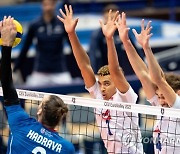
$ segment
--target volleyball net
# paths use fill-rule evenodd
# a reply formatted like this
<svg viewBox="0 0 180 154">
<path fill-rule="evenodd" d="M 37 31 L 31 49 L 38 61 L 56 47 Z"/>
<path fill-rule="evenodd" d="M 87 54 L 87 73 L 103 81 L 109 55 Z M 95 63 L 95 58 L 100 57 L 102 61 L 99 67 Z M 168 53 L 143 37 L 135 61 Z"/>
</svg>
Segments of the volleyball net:
<svg viewBox="0 0 180 154">
<path fill-rule="evenodd" d="M 178 148 L 180 149 L 180 130 L 177 129 L 180 122 L 180 110 L 171 108 L 166 108 L 155 106 L 146 105 L 138 104 L 134 104 L 122 102 L 115 102 L 81 97 L 66 95 L 62 95 L 50 93 L 46 93 L 40 92 L 17 89 L 18 96 L 21 100 L 22 105 L 27 113 L 32 117 L 36 118 L 36 115 L 38 106 L 45 95 L 54 95 L 58 96 L 68 105 L 69 111 L 67 116 L 62 122 L 57 129 L 59 135 L 73 143 L 75 147 L 77 153 L 86 154 L 104 154 L 108 152 L 105 147 L 111 146 L 115 146 L 112 148 L 123 147 L 128 147 L 129 151 L 133 147 L 136 151 L 142 143 L 145 154 L 146 153 L 153 153 L 154 147 L 157 149 L 162 150 L 163 146 L 169 147 L 173 148 L 171 150 Z M 7 119 L 1 103 L 0 104 L 0 135 L 4 145 L 7 145 L 7 141 L 9 134 L 9 129 Z M 2 88 L 0 88 L 0 96 L 2 96 Z M 102 135 L 104 131 L 108 133 L 106 135 Z M 160 123 L 157 128 L 157 122 Z M 112 145 L 108 145 L 110 140 L 111 144 Z M 164 124 L 162 118 L 164 118 Z"/>
</svg>

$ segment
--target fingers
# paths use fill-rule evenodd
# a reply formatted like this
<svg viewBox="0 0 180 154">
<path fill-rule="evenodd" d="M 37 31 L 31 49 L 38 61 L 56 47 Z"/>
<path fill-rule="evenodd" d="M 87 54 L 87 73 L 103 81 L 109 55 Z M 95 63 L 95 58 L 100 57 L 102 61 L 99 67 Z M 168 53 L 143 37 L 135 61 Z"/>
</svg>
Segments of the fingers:
<svg viewBox="0 0 180 154">
<path fill-rule="evenodd" d="M 125 33 L 128 37 L 128 33 L 130 29 L 130 28 L 127 28 L 125 29 Z"/>
<path fill-rule="evenodd" d="M 2 25 L 2 21 L 0 21 L 0 31 L 1 33 Z"/>
<path fill-rule="evenodd" d="M 145 30 L 144 29 L 144 19 L 142 19 L 141 24 L 141 31 Z"/>
<path fill-rule="evenodd" d="M 66 17 L 65 13 L 61 10 L 63 9 L 59 9 L 60 13 L 64 19 Z"/>
<path fill-rule="evenodd" d="M 152 32 L 151 34 L 147 35 L 146 40 L 147 41 L 149 42 L 150 38 L 153 34 Z"/>
<path fill-rule="evenodd" d="M 120 14 L 119 13 L 117 19 L 116 26 L 122 25 L 126 26 L 126 15 L 123 11 L 120 16 Z"/>
<path fill-rule="evenodd" d="M 136 30 L 134 29 L 132 29 L 132 31 L 135 36 L 135 38 L 138 34 Z"/>
<path fill-rule="evenodd" d="M 148 39 L 150 39 L 150 37 L 154 34 L 152 33 L 148 35 Z"/>
<path fill-rule="evenodd" d="M 66 14 L 67 15 L 71 14 L 70 13 L 67 5 L 66 4 L 64 5 Z"/>
<path fill-rule="evenodd" d="M 116 21 L 119 14 L 119 11 L 116 11 L 115 16 L 114 14 L 113 21 L 115 22 Z"/>
<path fill-rule="evenodd" d="M 79 20 L 79 18 L 76 18 L 75 21 L 75 28 Z"/>
<path fill-rule="evenodd" d="M 123 11 L 122 13 L 122 24 L 125 25 L 126 25 L 126 15 Z"/>
<path fill-rule="evenodd" d="M 6 26 L 6 18 L 8 17 L 4 16 L 3 21 L 3 26 Z"/>
<path fill-rule="evenodd" d="M 14 18 L 10 16 L 6 17 L 8 16 L 4 16 L 3 21 L 1 21 L 2 23 L 1 24 L 1 28 L 3 26 L 4 27 L 9 26 L 13 26 L 14 27 L 15 26 L 13 22 Z"/>
<path fill-rule="evenodd" d="M 111 19 L 111 18 L 112 14 L 111 16 L 112 10 L 110 9 L 108 13 L 108 21 L 112 20 Z"/>
<path fill-rule="evenodd" d="M 118 28 L 121 24 L 121 15 L 119 14 L 116 21 L 115 22 L 115 23 L 117 27 Z"/>
<path fill-rule="evenodd" d="M 147 30 L 151 27 L 151 22 L 153 21 L 149 21 L 146 27 L 146 31 Z"/>
<path fill-rule="evenodd" d="M 101 28 L 102 28 L 104 24 L 103 23 L 102 19 L 99 20 L 99 21 Z"/>
<path fill-rule="evenodd" d="M 71 5 L 70 4 L 68 9 L 68 6 L 65 4 L 64 6 L 66 14 L 64 13 L 62 9 L 59 9 L 59 11 L 63 18 L 60 17 L 61 16 L 57 16 L 59 20 L 63 22 L 64 20 L 62 19 L 67 17 L 68 16 L 72 16 L 73 14 L 73 10 Z"/>
<path fill-rule="evenodd" d="M 149 35 L 153 27 L 151 26 L 148 30 L 147 28 L 147 32 Z"/>
<path fill-rule="evenodd" d="M 71 5 L 69 5 L 69 10 L 71 15 L 73 15 L 73 10 Z"/>
<path fill-rule="evenodd" d="M 57 14 L 57 18 L 63 23 L 64 23 L 64 19 L 62 18 L 58 15 Z"/>
</svg>

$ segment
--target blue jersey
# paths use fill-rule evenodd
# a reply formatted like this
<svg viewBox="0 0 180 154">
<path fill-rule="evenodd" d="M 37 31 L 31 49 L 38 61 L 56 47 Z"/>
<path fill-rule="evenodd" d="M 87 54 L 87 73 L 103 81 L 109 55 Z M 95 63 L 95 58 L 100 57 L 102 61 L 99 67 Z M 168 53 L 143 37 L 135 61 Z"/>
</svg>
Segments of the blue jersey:
<svg viewBox="0 0 180 154">
<path fill-rule="evenodd" d="M 8 143 L 8 149 L 7 153 L 10 154 L 40 154 L 53 154 L 57 153 L 64 154 L 71 154 L 75 153 L 75 150 L 73 144 L 58 135 L 58 133 L 50 130 L 44 127 L 43 126 L 43 125 L 33 118 L 30 118 L 28 114 L 24 111 L 20 105 L 14 105 L 10 106 L 5 106 L 8 117 L 8 120 L 11 133 Z"/>
</svg>

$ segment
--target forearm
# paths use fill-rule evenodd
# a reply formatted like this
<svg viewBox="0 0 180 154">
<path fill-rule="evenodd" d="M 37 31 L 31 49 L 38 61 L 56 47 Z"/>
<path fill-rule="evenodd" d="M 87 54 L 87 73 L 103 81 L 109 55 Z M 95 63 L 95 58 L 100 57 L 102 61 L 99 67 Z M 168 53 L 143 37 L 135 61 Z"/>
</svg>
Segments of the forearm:
<svg viewBox="0 0 180 154">
<path fill-rule="evenodd" d="M 90 61 L 88 56 L 86 52 L 83 48 L 82 45 L 81 45 L 76 33 L 74 32 L 75 33 L 68 34 L 69 39 L 72 47 L 73 53 L 74 55 L 78 65 L 81 71 L 82 70 L 84 66 L 85 67 L 89 65 L 90 65 Z"/>
<path fill-rule="evenodd" d="M 145 53 L 147 59 L 148 65 L 149 70 L 152 81 L 156 84 L 158 84 L 162 79 L 163 77 L 164 79 L 164 74 L 154 55 L 153 54 L 153 53 L 150 47 L 149 46 L 147 47 L 143 47 L 143 49 Z"/>
<path fill-rule="evenodd" d="M 107 45 L 108 55 L 107 54 L 108 58 L 108 63 L 110 71 L 111 72 L 113 73 L 115 71 L 119 71 L 119 65 L 118 56 L 116 50 L 115 44 L 114 43 L 114 39 L 112 38 L 106 38 Z"/>
<path fill-rule="evenodd" d="M 141 59 L 133 45 L 131 41 L 130 40 L 129 38 L 128 40 L 124 40 L 123 43 L 125 50 L 126 53 L 128 57 L 128 59 L 135 73 L 139 79 L 143 79 L 144 75 L 147 75 L 148 74 L 148 70 L 146 65 L 142 59 Z"/>
<path fill-rule="evenodd" d="M 3 91 L 4 101 L 5 105 L 7 106 L 17 104 L 19 103 L 18 96 L 13 84 L 12 76 L 11 63 L 11 51 L 12 47 L 2 46 L 2 56 L 0 69 L 1 77 L 1 82 Z"/>
<path fill-rule="evenodd" d="M 113 38 L 111 39 L 106 39 L 107 43 L 108 55 L 108 63 L 109 69 L 111 76 L 112 79 L 116 87 L 119 91 L 123 93 L 127 92 L 128 88 L 129 90 L 129 85 L 125 77 L 121 67 L 120 68 L 117 54 L 116 49 Z"/>
<path fill-rule="evenodd" d="M 136 75 L 140 81 L 142 85 L 142 86 L 147 98 L 150 99 L 154 96 L 155 92 L 155 89 L 153 84 L 150 78 L 150 73 L 149 75 L 148 69 L 146 65 L 139 55 L 138 54 L 131 41 L 129 40 L 125 40 L 127 41 L 123 41 L 123 44 L 127 55 L 131 65 Z"/>
</svg>

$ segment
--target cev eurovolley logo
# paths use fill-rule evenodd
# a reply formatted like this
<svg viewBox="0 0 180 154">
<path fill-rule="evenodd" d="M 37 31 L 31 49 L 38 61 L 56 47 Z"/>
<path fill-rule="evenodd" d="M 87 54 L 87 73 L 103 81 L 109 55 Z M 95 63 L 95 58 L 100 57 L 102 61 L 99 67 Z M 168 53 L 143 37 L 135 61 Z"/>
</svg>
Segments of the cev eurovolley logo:
<svg viewBox="0 0 180 154">
<path fill-rule="evenodd" d="M 43 128 L 42 127 L 40 131 L 43 135 L 45 133 L 45 129 Z"/>
</svg>

